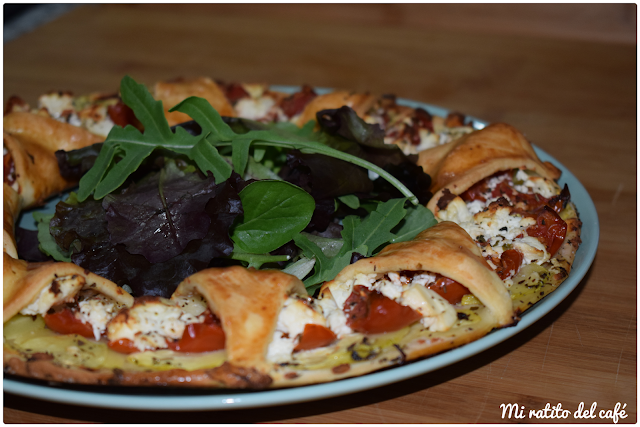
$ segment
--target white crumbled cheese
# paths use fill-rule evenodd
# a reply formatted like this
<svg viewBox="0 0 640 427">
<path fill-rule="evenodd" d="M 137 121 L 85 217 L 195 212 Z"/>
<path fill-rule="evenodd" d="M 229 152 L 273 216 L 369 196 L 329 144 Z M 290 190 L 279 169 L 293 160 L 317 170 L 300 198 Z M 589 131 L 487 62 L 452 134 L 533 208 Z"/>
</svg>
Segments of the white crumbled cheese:
<svg viewBox="0 0 640 427">
<path fill-rule="evenodd" d="M 78 112 L 78 119 L 81 123 L 81 127 L 86 129 L 95 134 L 102 136 L 106 138 L 111 129 L 115 124 L 112 120 L 108 112 L 108 104 L 102 104 L 100 105 L 91 105 Z"/>
<path fill-rule="evenodd" d="M 451 221 L 460 224 L 472 221 L 473 217 L 464 201 L 459 197 L 457 197 L 450 201 L 446 209 L 438 211 L 438 216 L 440 220 L 447 221 Z"/>
<path fill-rule="evenodd" d="M 523 170 L 518 170 L 515 177 L 516 181 L 523 181 L 522 185 L 514 185 L 514 188 L 521 193 L 530 193 L 539 194 L 546 198 L 550 198 L 555 196 L 556 192 L 552 185 L 545 178 L 538 176 L 529 176 Z"/>
<path fill-rule="evenodd" d="M 329 287 L 332 295 L 338 307 L 342 308 L 345 302 L 352 292 L 354 287 L 358 285 L 361 285 L 371 289 L 372 285 L 375 281 L 377 276 L 376 274 L 371 274 L 367 275 L 363 274 L 358 274 L 355 278 L 344 282 L 333 282 Z"/>
<path fill-rule="evenodd" d="M 95 134 L 106 138 L 113 126 L 115 125 L 108 113 L 108 105 L 104 101 L 99 104 L 91 105 L 91 101 L 79 98 L 75 99 L 70 93 L 53 93 L 44 95 L 39 98 L 39 107 L 46 109 L 50 116 L 59 121 L 68 123 L 74 126 L 81 127 Z"/>
<path fill-rule="evenodd" d="M 85 283 L 85 279 L 77 275 L 70 275 L 57 278 L 49 286 L 45 287 L 31 303 L 19 312 L 24 315 L 33 315 L 44 314 L 53 306 L 65 302 L 73 302 L 77 293 Z"/>
<path fill-rule="evenodd" d="M 93 290 L 81 290 L 78 296 L 78 306 L 79 310 L 75 313 L 76 317 L 83 322 L 88 324 L 92 327 L 95 339 L 99 340 L 101 336 L 106 330 L 107 324 L 124 306 L 118 303 L 114 300 Z"/>
<path fill-rule="evenodd" d="M 107 114 L 102 119 L 97 121 L 92 119 L 87 119 L 84 123 L 84 127 L 91 132 L 95 134 L 106 138 L 111 130 L 115 124 Z"/>
<path fill-rule="evenodd" d="M 83 125 L 81 120 L 77 114 L 77 113 L 73 112 L 75 113 L 70 114 L 67 120 L 68 120 L 68 123 L 74 126 L 81 127 Z"/>
<path fill-rule="evenodd" d="M 315 301 L 322 311 L 327 321 L 328 326 L 337 336 L 339 338 L 354 333 L 346 323 L 346 317 L 344 313 L 337 305 L 333 298 L 324 297 Z"/>
<path fill-rule="evenodd" d="M 235 108 L 239 117 L 241 117 L 252 120 L 258 120 L 263 118 L 269 114 L 275 106 L 275 100 L 267 95 L 256 99 L 244 98 L 236 102 Z"/>
<path fill-rule="evenodd" d="M 267 352 L 267 360 L 276 363 L 281 363 L 290 360 L 291 356 L 296 345 L 307 324 L 316 324 L 326 326 L 326 321 L 323 315 L 299 299 L 291 296 L 287 298 L 279 315 L 275 332 Z"/>
<path fill-rule="evenodd" d="M 352 293 L 355 286 L 362 285 L 370 290 L 379 292 L 386 297 L 403 305 L 411 307 L 423 315 L 420 323 L 434 331 L 449 329 L 457 317 L 456 311 L 451 304 L 434 291 L 427 289 L 428 285 L 436 281 L 436 275 L 428 272 L 417 274 L 410 278 L 395 272 L 390 272 L 383 275 L 377 274 L 357 274 L 355 278 L 342 283 L 333 283 L 328 287 L 333 298 L 324 297 L 318 300 L 318 305 L 321 307 L 330 329 L 340 338 L 353 332 L 346 323 L 346 317 L 343 311 L 345 302 Z"/>
<path fill-rule="evenodd" d="M 544 262 L 548 261 L 550 257 L 546 249 L 545 245 L 540 242 L 537 238 L 530 236 L 525 236 L 513 242 L 513 248 L 518 250 L 524 254 L 524 264 L 536 263 L 540 264 L 540 259 Z"/>
<path fill-rule="evenodd" d="M 168 347 L 166 339 L 176 340 L 181 338 L 187 325 L 194 323 L 200 323 L 204 322 L 204 316 L 194 316 L 186 312 L 170 300 L 164 298 L 152 299 L 137 302 L 134 306 L 129 309 L 119 313 L 107 326 L 107 336 L 110 341 L 125 339 L 131 340 L 138 349 L 142 351 Z"/>
<path fill-rule="evenodd" d="M 45 108 L 54 119 L 62 121 L 67 121 L 65 116 L 75 111 L 73 103 L 73 96 L 68 93 L 56 93 L 58 92 L 42 95 L 39 99 L 39 108 Z"/>
<path fill-rule="evenodd" d="M 418 284 L 424 286 L 425 286 L 436 281 L 437 280 L 435 275 L 434 274 L 424 273 L 420 273 L 422 274 L 415 275 L 412 280 L 413 285 L 414 284 Z"/>
<path fill-rule="evenodd" d="M 530 175 L 522 169 L 515 172 L 515 180 L 523 183 L 519 185 L 512 184 L 510 173 L 501 174 L 487 180 L 487 190 L 482 194 L 486 201 L 476 200 L 465 203 L 459 195 L 450 201 L 446 209 L 440 210 L 437 214 L 438 219 L 456 222 L 477 242 L 482 251 L 485 258 L 490 256 L 499 259 L 503 252 L 508 249 L 517 249 L 524 255 L 523 266 L 532 263 L 542 264 L 550 259 L 549 253 L 539 239 L 528 235 L 526 229 L 536 223 L 535 219 L 513 213 L 514 208 L 506 206 L 488 209 L 489 205 L 500 197 L 491 197 L 491 192 L 502 182 L 507 180 L 517 192 L 527 194 L 539 194 L 547 199 L 556 195 L 558 191 L 551 182 L 537 175 Z M 493 269 L 498 268 L 490 260 L 489 262 Z M 488 245 L 483 244 L 484 240 Z"/>
<path fill-rule="evenodd" d="M 474 215 L 470 220 L 463 222 L 457 222 L 477 243 L 483 239 L 489 245 L 477 245 L 483 250 L 483 257 L 491 256 L 500 258 L 504 250 L 518 246 L 525 255 L 525 263 L 530 263 L 534 259 L 542 262 L 545 257 L 541 257 L 536 253 L 534 256 L 532 250 L 526 249 L 521 249 L 526 246 L 530 246 L 535 239 L 537 243 L 535 247 L 537 250 L 539 242 L 536 238 L 530 238 L 527 234 L 526 229 L 535 223 L 535 219 L 517 214 L 512 214 L 513 208 L 504 206 L 493 210 L 484 211 Z M 532 256 L 527 257 L 528 254 L 532 254 Z"/>
<path fill-rule="evenodd" d="M 242 84 L 242 88 L 248 93 L 251 98 L 256 99 L 261 97 L 264 93 L 267 87 L 263 84 Z"/>
<path fill-rule="evenodd" d="M 383 278 L 374 282 L 372 285 L 368 286 L 369 289 L 374 290 L 379 292 L 386 297 L 392 300 L 396 300 L 400 298 L 402 294 L 403 287 L 406 283 L 406 278 L 404 284 L 400 281 L 400 276 L 396 273 L 391 272 L 387 274 L 390 280 L 387 280 Z"/>
<path fill-rule="evenodd" d="M 402 293 L 401 303 L 408 306 L 422 314 L 421 323 L 431 331 L 445 331 L 451 328 L 457 319 L 457 313 L 451 304 L 434 291 L 418 284 L 414 284 Z"/>
</svg>

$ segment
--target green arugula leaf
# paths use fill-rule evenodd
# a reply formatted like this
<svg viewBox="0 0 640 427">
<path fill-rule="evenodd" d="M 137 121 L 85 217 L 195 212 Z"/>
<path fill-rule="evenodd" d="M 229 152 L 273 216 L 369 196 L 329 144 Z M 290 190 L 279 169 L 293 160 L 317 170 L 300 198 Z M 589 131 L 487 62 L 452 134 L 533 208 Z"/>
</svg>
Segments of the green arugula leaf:
<svg viewBox="0 0 640 427">
<path fill-rule="evenodd" d="M 210 171 L 212 173 L 216 183 L 221 183 L 227 180 L 231 174 L 232 168 L 226 160 L 219 154 L 218 150 L 209 143 L 205 136 L 198 141 L 188 153 L 188 156 L 195 161 L 200 170 L 205 173 Z"/>
<path fill-rule="evenodd" d="M 125 76 L 121 82 L 121 95 L 124 103 L 132 108 L 137 118 L 143 125 L 145 129 L 144 134 L 130 124 L 123 128 L 114 125 L 106 139 L 93 167 L 81 179 L 77 198 L 81 201 L 86 200 L 90 194 L 94 192 L 94 198 L 99 199 L 119 188 L 125 181 L 157 147 L 161 146 L 183 154 L 188 154 L 199 138 L 189 135 L 183 128 L 178 128 L 175 134 L 171 131 L 165 117 L 161 101 L 155 101 L 144 85 L 136 83 L 131 77 Z M 114 165 L 115 158 L 120 158 Z"/>
<path fill-rule="evenodd" d="M 353 231 L 349 230 L 349 234 L 353 235 L 351 244 L 354 248 L 365 244 L 369 249 L 368 253 L 362 253 L 362 255 L 371 256 L 376 249 L 381 245 L 391 240 L 394 236 L 391 231 L 404 217 L 405 213 L 404 204 L 407 199 L 393 199 L 381 204 L 354 228 Z M 347 230 L 347 225 L 343 223 Z"/>
<path fill-rule="evenodd" d="M 235 247 L 232 253 L 229 258 L 232 259 L 242 261 L 248 263 L 247 268 L 253 268 L 260 269 L 263 264 L 279 262 L 288 261 L 290 257 L 286 255 L 280 255 L 258 254 L 248 253 L 241 250 Z"/>
<path fill-rule="evenodd" d="M 121 95 L 124 103 L 131 108 L 144 127 L 144 134 L 129 124 L 124 129 L 115 125 L 106 139 L 93 167 L 81 178 L 78 196 L 80 201 L 84 201 L 93 193 L 95 199 L 100 199 L 121 186 L 126 180 L 155 149 L 159 147 L 185 155 L 194 160 L 204 173 L 212 172 L 218 185 L 230 175 L 229 168 L 223 164 L 217 149 L 224 146 L 232 146 L 232 162 L 236 171 L 242 176 L 246 167 L 250 148 L 276 147 L 298 149 L 304 153 L 322 154 L 340 159 L 368 169 L 386 179 L 414 204 L 418 204 L 417 198 L 397 179 L 381 168 L 356 156 L 332 148 L 318 141 L 324 137 L 313 132 L 311 122 L 300 128 L 290 123 L 277 124 L 266 129 L 256 129 L 237 135 L 207 101 L 196 97 L 191 97 L 174 106 L 170 111 L 181 111 L 191 116 L 201 127 L 205 138 L 190 135 L 184 128 L 178 127 L 174 134 L 169 126 L 164 115 L 162 101 L 155 101 L 145 86 L 137 83 L 128 75 L 121 80 Z"/>
<path fill-rule="evenodd" d="M 302 232 L 299 234 L 301 234 L 308 238 L 312 242 L 316 244 L 322 251 L 324 255 L 328 257 L 332 257 L 338 254 L 344 244 L 344 239 L 336 238 L 330 238 L 318 236 L 310 233 Z"/>
<path fill-rule="evenodd" d="M 56 261 L 71 262 L 70 254 L 60 248 L 53 237 L 50 233 L 50 228 L 49 224 L 55 213 L 49 213 L 49 214 L 38 212 L 33 212 L 32 215 L 37 224 L 38 232 L 39 249 L 46 254 L 53 257 Z"/>
<path fill-rule="evenodd" d="M 305 280 L 304 279 L 305 286 L 311 296 L 322 282 L 331 280 L 346 266 L 350 264 L 352 255 L 355 251 L 359 253 L 368 251 L 366 247 L 361 247 L 354 249 L 342 251 L 333 257 L 326 257 L 318 245 L 312 242 L 303 234 L 294 235 L 294 241 L 298 247 L 303 250 L 304 255 L 308 258 L 314 258 L 316 261 L 314 268 L 314 274 Z"/>
<path fill-rule="evenodd" d="M 199 124 L 202 129 L 202 134 L 209 134 L 215 141 L 231 141 L 236 135 L 229 125 L 224 122 L 220 115 L 211 105 L 206 99 L 195 97 L 189 97 L 170 109 L 169 112 L 179 111 L 188 115 Z"/>
<path fill-rule="evenodd" d="M 239 193 L 244 210 L 242 221 L 234 227 L 231 237 L 237 247 L 245 252 L 259 254 L 273 251 L 289 241 L 307 226 L 315 208 L 315 200 L 303 190 L 285 181 L 257 181 L 247 186 Z"/>
<path fill-rule="evenodd" d="M 366 256 L 371 256 L 376 249 L 397 236 L 390 232 L 403 220 L 406 211 L 404 207 L 406 198 L 392 199 L 384 203 L 379 204 L 375 210 L 362 220 L 358 216 L 352 215 L 343 219 L 343 229 L 341 233 L 344 242 L 338 253 L 333 256 L 328 256 L 319 245 L 313 242 L 304 233 L 294 236 L 294 241 L 306 257 L 317 259 L 313 275 L 305 280 L 304 282 L 310 293 L 322 282 L 333 279 L 343 268 L 350 264 L 352 255 L 356 253 Z"/>
<path fill-rule="evenodd" d="M 360 201 L 358 197 L 352 194 L 348 195 L 338 197 L 338 201 L 339 200 L 347 206 L 352 209 L 358 209 L 360 206 Z"/>
<path fill-rule="evenodd" d="M 420 205 L 416 206 L 409 206 L 407 209 L 407 213 L 404 218 L 396 228 L 392 231 L 395 236 L 388 243 L 394 243 L 411 240 L 417 236 L 420 232 L 438 223 L 431 211 L 424 206 Z"/>
</svg>

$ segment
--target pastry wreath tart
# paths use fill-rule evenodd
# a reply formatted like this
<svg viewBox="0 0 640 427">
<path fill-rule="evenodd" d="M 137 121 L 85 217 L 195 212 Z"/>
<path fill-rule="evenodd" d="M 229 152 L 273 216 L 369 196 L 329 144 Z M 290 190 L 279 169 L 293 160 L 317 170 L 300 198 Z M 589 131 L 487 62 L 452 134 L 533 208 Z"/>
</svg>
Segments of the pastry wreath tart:
<svg viewBox="0 0 640 427">
<path fill-rule="evenodd" d="M 5 374 L 63 383 L 218 388 L 278 388 L 325 382 L 361 375 L 452 349 L 478 339 L 494 329 L 516 325 L 521 313 L 558 287 L 567 278 L 580 243 L 581 224 L 567 185 L 558 187 L 559 169 L 539 159 L 522 133 L 505 123 L 479 126 L 457 112 L 442 117 L 397 103 L 395 97 L 343 91 L 320 93 L 307 85 L 290 94 L 271 90 L 268 85 L 217 82 L 207 78 L 159 82 L 150 90 L 125 76 L 119 94 L 80 96 L 62 92 L 43 95 L 34 109 L 18 97 L 11 97 L 4 115 L 4 269 L 3 326 Z M 37 233 L 15 227 L 20 214 L 62 193 L 53 213 L 36 213 Z"/>
</svg>

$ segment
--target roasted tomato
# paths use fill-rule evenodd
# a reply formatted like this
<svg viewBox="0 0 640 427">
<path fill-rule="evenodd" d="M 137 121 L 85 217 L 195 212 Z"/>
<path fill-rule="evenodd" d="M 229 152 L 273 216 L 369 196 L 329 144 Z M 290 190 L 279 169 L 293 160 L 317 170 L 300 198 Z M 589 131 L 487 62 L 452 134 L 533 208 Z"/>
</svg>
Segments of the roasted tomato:
<svg viewBox="0 0 640 427">
<path fill-rule="evenodd" d="M 134 344 L 132 340 L 126 339 L 120 339 L 118 340 L 109 342 L 108 345 L 111 349 L 120 353 L 129 354 L 134 353 L 140 351 Z"/>
<path fill-rule="evenodd" d="M 300 340 L 294 349 L 294 352 L 322 347 L 330 344 L 338 338 L 332 331 L 323 325 L 313 324 L 306 324 Z"/>
<path fill-rule="evenodd" d="M 138 127 L 138 122 L 132 109 L 126 105 L 122 101 L 118 101 L 118 103 L 114 105 L 110 105 L 107 107 L 107 111 L 112 121 L 117 125 L 124 128 L 126 125 L 130 124 Z"/>
<path fill-rule="evenodd" d="M 426 286 L 437 293 L 451 304 L 456 304 L 460 302 L 463 296 L 471 292 L 463 285 L 447 277 L 437 275 L 438 277 L 435 283 Z"/>
<path fill-rule="evenodd" d="M 238 83 L 231 83 L 223 86 L 227 97 L 230 102 L 234 104 L 241 99 L 244 98 L 250 97 L 249 93 Z"/>
<path fill-rule="evenodd" d="M 347 324 L 353 331 L 369 334 L 375 334 L 396 331 L 415 322 L 421 318 L 421 314 L 409 307 L 401 305 L 376 291 L 372 291 L 361 285 L 355 286 L 352 293 L 346 300 L 344 306 L 344 311 L 347 318 Z"/>
<path fill-rule="evenodd" d="M 290 118 L 302 112 L 307 104 L 313 99 L 317 96 L 314 90 L 308 85 L 304 85 L 301 90 L 288 97 L 283 100 L 281 104 L 281 108 L 285 114 Z"/>
<path fill-rule="evenodd" d="M 469 202 L 477 200 L 484 202 L 487 200 L 483 195 L 488 189 L 486 180 L 482 180 L 472 186 L 460 195 L 460 196 L 465 202 Z"/>
<path fill-rule="evenodd" d="M 73 311 L 67 307 L 62 308 L 53 309 L 44 315 L 44 320 L 47 327 L 56 332 L 62 334 L 77 334 L 89 338 L 94 338 L 92 326 L 75 317 Z"/>
<path fill-rule="evenodd" d="M 203 352 L 220 350 L 225 348 L 225 335 L 218 318 L 208 311 L 205 313 L 205 321 L 201 323 L 188 324 L 181 339 L 177 341 L 168 343 L 170 349 L 181 352 Z"/>
<path fill-rule="evenodd" d="M 519 251 L 515 249 L 508 249 L 502 253 L 502 254 L 498 263 L 495 259 L 491 259 L 497 266 L 496 272 L 501 279 L 504 280 L 512 275 L 511 272 L 513 271 L 514 276 L 519 270 L 524 259 L 524 255 Z"/>
<path fill-rule="evenodd" d="M 567 225 L 553 209 L 546 205 L 535 211 L 536 224 L 527 228 L 528 235 L 538 238 L 546 247 L 551 257 L 556 253 L 562 244 L 566 236 L 567 229 Z"/>
<path fill-rule="evenodd" d="M 496 186 L 491 193 L 492 198 L 500 197 L 504 197 L 512 201 L 515 192 L 510 181 L 505 179 Z"/>
</svg>

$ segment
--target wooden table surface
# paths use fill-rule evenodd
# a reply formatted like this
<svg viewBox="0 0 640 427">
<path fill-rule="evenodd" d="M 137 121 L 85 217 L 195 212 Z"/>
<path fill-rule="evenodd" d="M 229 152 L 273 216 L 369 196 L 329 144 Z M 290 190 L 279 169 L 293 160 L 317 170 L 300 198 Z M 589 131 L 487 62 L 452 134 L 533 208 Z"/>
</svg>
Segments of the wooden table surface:
<svg viewBox="0 0 640 427">
<path fill-rule="evenodd" d="M 508 422 L 501 417 L 500 403 L 517 403 L 529 409 L 543 409 L 546 403 L 575 411 L 581 401 L 588 407 L 597 401 L 597 411 L 615 408 L 616 403 L 626 404 L 627 423 L 637 421 L 636 182 L 636 50 L 634 5 L 211 5 L 105 5 L 80 7 L 4 45 L 4 102 L 14 93 L 35 104 L 39 94 L 52 90 L 70 90 L 77 94 L 116 89 L 125 73 L 149 85 L 160 79 L 203 75 L 225 80 L 344 88 L 396 95 L 454 109 L 488 121 L 506 121 L 523 131 L 530 140 L 564 164 L 583 183 L 596 205 L 600 223 L 600 243 L 594 263 L 576 290 L 547 316 L 518 335 L 478 355 L 432 373 L 368 391 L 309 403 L 230 411 L 174 412 L 123 411 L 59 404 L 4 393 L 4 421 L 27 423 L 68 422 L 164 422 L 251 423 L 255 422 L 370 423 Z M 572 415 L 568 419 L 547 421 L 577 422 Z"/>
</svg>

